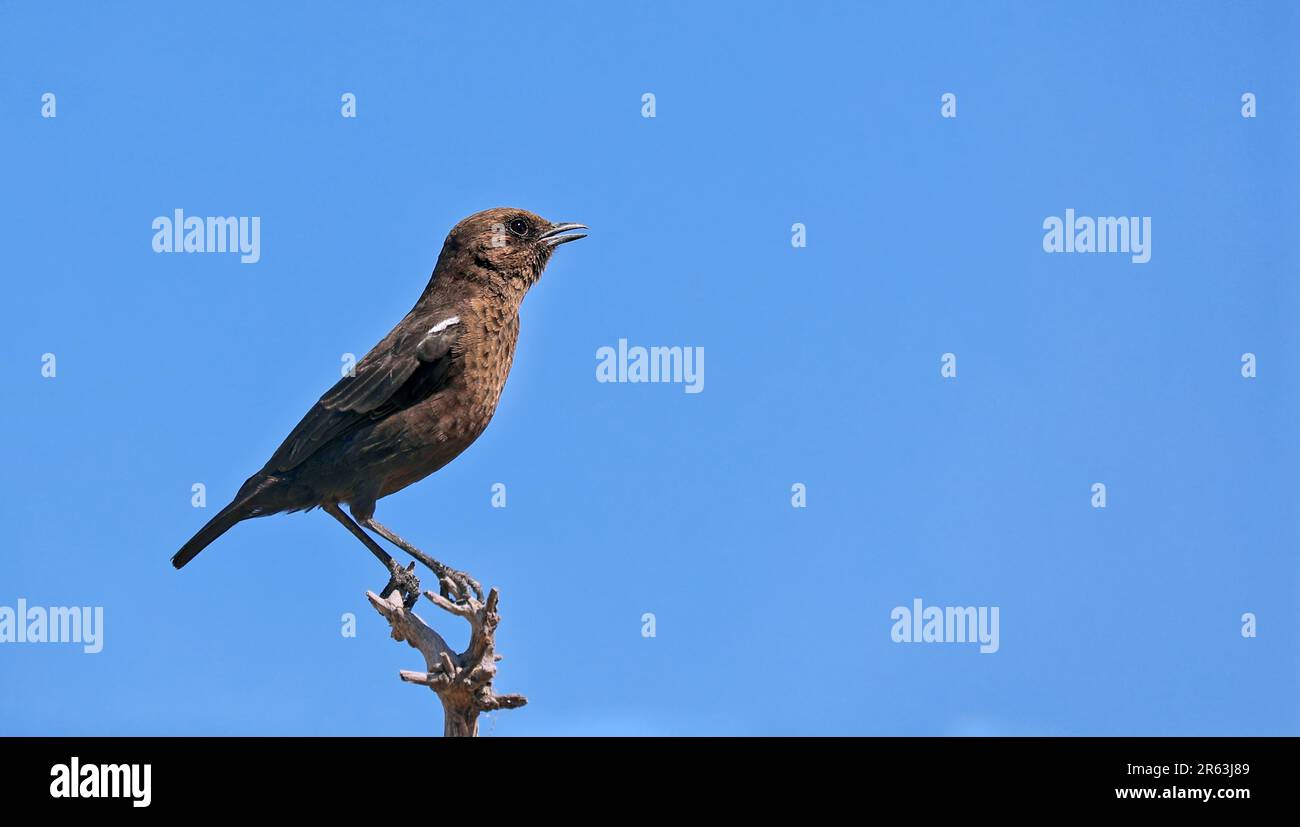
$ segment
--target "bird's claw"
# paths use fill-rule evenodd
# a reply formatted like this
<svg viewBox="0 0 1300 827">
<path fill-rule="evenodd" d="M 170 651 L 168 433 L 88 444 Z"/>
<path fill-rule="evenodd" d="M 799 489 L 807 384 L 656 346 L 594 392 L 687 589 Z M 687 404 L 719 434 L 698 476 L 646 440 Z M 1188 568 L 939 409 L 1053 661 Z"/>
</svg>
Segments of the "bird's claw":
<svg viewBox="0 0 1300 827">
<path fill-rule="evenodd" d="M 468 601 L 472 593 L 479 601 L 483 601 L 483 591 L 480 583 L 471 577 L 467 573 L 444 567 L 439 573 L 440 593 L 442 597 L 453 600 L 458 603 L 464 603 Z"/>
<path fill-rule="evenodd" d="M 383 593 L 385 597 L 395 590 L 400 591 L 403 597 L 404 606 L 408 609 L 412 608 L 418 600 L 420 593 L 420 582 L 414 571 L 415 565 L 413 561 L 405 570 L 394 560 L 390 568 L 390 580 Z"/>
</svg>

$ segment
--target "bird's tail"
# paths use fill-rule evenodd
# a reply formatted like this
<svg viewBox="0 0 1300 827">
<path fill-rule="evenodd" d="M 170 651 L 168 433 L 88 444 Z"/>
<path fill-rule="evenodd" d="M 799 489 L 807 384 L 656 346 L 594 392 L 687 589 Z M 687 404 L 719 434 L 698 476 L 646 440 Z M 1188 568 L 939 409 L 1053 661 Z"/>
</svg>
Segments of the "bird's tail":
<svg viewBox="0 0 1300 827">
<path fill-rule="evenodd" d="M 196 556 L 205 548 L 237 523 L 256 515 L 256 510 L 250 506 L 251 497 L 243 497 L 236 500 L 224 508 L 196 533 L 170 560 L 176 569 L 180 569 Z"/>
</svg>

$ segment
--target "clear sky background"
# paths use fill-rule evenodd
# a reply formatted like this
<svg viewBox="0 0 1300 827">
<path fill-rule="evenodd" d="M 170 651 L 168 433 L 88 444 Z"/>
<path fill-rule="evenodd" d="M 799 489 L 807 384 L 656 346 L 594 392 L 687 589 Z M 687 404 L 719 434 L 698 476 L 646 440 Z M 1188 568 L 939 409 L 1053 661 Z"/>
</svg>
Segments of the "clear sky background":
<svg viewBox="0 0 1300 827">
<path fill-rule="evenodd" d="M 268 457 L 339 372 L 342 353 L 364 354 L 410 307 L 425 284 L 448 228 L 468 213 L 505 204 L 591 225 L 591 238 L 562 248 L 524 306 L 518 354 L 498 414 L 482 439 L 442 472 L 380 503 L 378 519 L 503 594 L 498 691 L 527 693 L 530 706 L 485 719 L 484 734 L 1300 734 L 1297 254 L 1300 15 L 1291 3 L 501 4 L 450 3 L 145 5 L 0 1 L 0 394 L 0 604 L 104 606 L 104 650 L 0 643 L 0 734 L 427 734 L 441 731 L 437 699 L 396 676 L 422 664 L 363 600 L 386 579 L 365 549 L 320 511 L 243 522 L 178 574 L 167 559 Z M 153 253 L 151 221 L 180 207 L 192 215 L 261 216 L 261 260 Z M 1043 219 L 1065 212 L 1152 217 L 1152 259 L 1043 253 Z M 892 643 L 890 611 L 919 597 L 928 605 L 999 606 L 1001 649 Z M 705 392 L 687 395 L 679 384 L 598 384 L 595 351 L 618 342 L 705 348 Z M 462 624 L 425 604 L 422 614 L 463 644 Z M 942 93 L 958 95 L 958 118 L 940 118 Z M 1257 94 L 1258 118 L 1240 117 L 1242 93 Z M 1241 377 L 1242 353 L 1258 354 L 1258 378 Z M 957 354 L 958 378 L 939 376 L 944 352 Z M 357 119 L 340 117 L 342 93 L 357 95 Z M 57 118 L 40 117 L 42 93 L 57 94 Z M 208 509 L 191 507 L 193 483 L 207 485 Z M 807 248 L 791 247 L 792 223 L 807 225 Z M 1090 506 L 1094 482 L 1107 485 L 1107 508 Z M 807 485 L 807 508 L 791 507 L 792 484 Z M 1244 612 L 1257 614 L 1258 637 L 1242 637 Z M 507 508 L 490 506 L 495 482 L 507 485 Z M 57 378 L 40 375 L 45 352 L 57 355 Z M 657 117 L 641 117 L 644 92 L 656 94 Z M 340 634 L 345 612 L 357 615 L 356 638 Z M 645 612 L 657 616 L 657 637 L 641 636 Z"/>
</svg>

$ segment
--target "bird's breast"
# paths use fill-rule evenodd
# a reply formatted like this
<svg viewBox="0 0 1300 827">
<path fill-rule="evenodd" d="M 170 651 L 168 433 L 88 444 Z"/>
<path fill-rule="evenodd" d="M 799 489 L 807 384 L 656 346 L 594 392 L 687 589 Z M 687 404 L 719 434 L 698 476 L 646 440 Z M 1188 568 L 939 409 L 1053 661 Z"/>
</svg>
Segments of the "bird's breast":
<svg viewBox="0 0 1300 827">
<path fill-rule="evenodd" d="M 463 332 L 454 349 L 460 364 L 447 386 L 413 414 L 422 420 L 417 429 L 421 438 L 444 448 L 454 456 L 475 440 L 487 426 L 494 415 L 511 368 L 519 330 L 518 314 L 505 307 L 472 307 L 462 315 Z"/>
<path fill-rule="evenodd" d="M 518 335 L 518 317 L 512 314 L 461 321 L 468 326 L 458 346 L 461 366 L 447 386 L 425 402 L 399 415 L 404 421 L 400 427 L 404 443 L 402 453 L 408 458 L 393 468 L 386 482 L 384 494 L 403 488 L 433 473 L 459 455 L 483 433 L 494 415 L 510 370 Z"/>
<path fill-rule="evenodd" d="M 517 312 L 505 307 L 480 309 L 471 320 L 461 340 L 463 351 L 463 368 L 456 384 L 457 404 L 450 406 L 452 414 L 461 414 L 469 426 L 485 427 L 495 411 L 511 367 L 518 338 L 519 324 Z"/>
</svg>

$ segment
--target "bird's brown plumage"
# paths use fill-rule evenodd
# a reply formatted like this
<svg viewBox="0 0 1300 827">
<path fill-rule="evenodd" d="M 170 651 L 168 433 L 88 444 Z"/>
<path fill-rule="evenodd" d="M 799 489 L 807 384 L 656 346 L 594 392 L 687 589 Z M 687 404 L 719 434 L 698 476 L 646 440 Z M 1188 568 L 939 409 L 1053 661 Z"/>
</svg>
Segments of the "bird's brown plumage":
<svg viewBox="0 0 1300 827">
<path fill-rule="evenodd" d="M 541 275 L 556 245 L 580 236 L 559 234 L 582 225 L 554 225 L 531 212 L 501 207 L 465 218 L 449 233 L 427 287 L 407 316 L 356 364 L 354 374 L 340 380 L 312 407 L 266 464 L 243 485 L 234 500 L 172 558 L 177 569 L 241 519 L 344 502 L 359 520 L 373 516 L 376 501 L 428 476 L 455 458 L 478 438 L 493 417 L 510 370 L 519 333 L 519 308 L 524 296 Z"/>
</svg>

